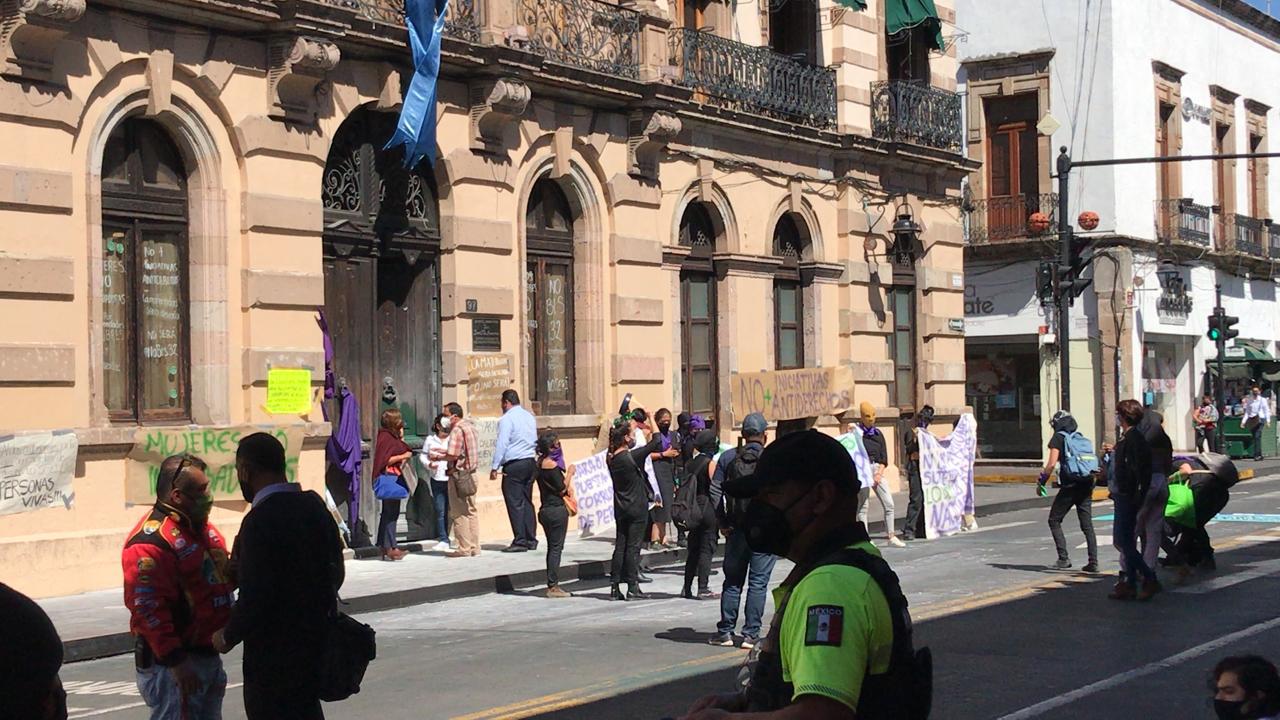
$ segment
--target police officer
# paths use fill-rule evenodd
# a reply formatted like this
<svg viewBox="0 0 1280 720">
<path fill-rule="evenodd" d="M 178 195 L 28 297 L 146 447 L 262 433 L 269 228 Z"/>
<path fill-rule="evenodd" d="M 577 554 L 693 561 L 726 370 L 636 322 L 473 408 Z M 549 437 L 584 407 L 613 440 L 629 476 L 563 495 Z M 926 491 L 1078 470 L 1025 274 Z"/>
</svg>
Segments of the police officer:
<svg viewBox="0 0 1280 720">
<path fill-rule="evenodd" d="M 929 692 L 923 683 L 927 655 L 913 653 L 906 604 L 895 576 L 870 541 L 864 525 L 855 521 L 860 484 L 849 453 L 834 439 L 813 429 L 783 436 L 765 449 L 752 476 L 724 484 L 726 494 L 752 498 L 741 527 L 753 551 L 786 556 L 796 565 L 774 594 L 777 610 L 744 692 L 704 697 L 692 706 L 684 720 L 716 720 L 753 712 L 751 718 L 822 720 L 927 717 Z"/>
</svg>

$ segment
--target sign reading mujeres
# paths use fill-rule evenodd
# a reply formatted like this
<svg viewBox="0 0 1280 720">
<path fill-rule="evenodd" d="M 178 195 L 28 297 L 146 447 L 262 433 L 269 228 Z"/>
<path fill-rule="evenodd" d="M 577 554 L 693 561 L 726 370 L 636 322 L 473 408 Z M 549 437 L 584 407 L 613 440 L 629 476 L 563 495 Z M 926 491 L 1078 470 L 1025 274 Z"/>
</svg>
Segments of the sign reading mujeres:
<svg viewBox="0 0 1280 720">
<path fill-rule="evenodd" d="M 155 501 L 155 488 L 160 465 L 167 456 L 189 453 L 199 457 L 208 464 L 207 475 L 210 481 L 210 491 L 216 500 L 242 499 L 235 471 L 235 453 L 241 438 L 259 432 L 267 432 L 281 442 L 285 450 L 287 476 L 291 482 L 296 482 L 297 466 L 305 435 L 304 425 L 272 426 L 245 426 L 218 428 L 202 427 L 140 428 L 135 432 L 134 445 L 127 457 L 126 486 L 126 502 L 132 504 L 149 504 Z"/>
</svg>

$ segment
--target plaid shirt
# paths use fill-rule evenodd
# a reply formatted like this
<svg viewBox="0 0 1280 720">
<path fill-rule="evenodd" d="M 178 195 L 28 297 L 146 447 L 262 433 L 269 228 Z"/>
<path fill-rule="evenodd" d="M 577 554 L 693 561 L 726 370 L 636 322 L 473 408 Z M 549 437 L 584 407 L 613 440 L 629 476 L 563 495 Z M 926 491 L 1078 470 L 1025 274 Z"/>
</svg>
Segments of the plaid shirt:
<svg viewBox="0 0 1280 720">
<path fill-rule="evenodd" d="M 450 469 L 474 470 L 478 467 L 479 461 L 477 448 L 478 444 L 474 426 L 468 419 L 461 419 L 452 429 L 448 438 L 446 453 L 451 459 L 450 464 Z"/>
</svg>

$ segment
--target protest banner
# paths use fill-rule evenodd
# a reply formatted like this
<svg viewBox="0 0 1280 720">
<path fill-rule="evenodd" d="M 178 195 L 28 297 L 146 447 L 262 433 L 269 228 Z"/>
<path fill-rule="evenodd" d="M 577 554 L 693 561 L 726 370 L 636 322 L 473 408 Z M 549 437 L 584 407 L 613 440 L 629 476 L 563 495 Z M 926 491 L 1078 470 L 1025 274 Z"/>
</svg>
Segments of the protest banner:
<svg viewBox="0 0 1280 720">
<path fill-rule="evenodd" d="M 0 515 L 27 512 L 50 507 L 70 509 L 74 502 L 73 482 L 78 448 L 78 438 L 73 432 L 62 432 L 0 437 Z"/>
<path fill-rule="evenodd" d="M 751 412 L 759 412 L 769 421 L 789 420 L 810 417 L 838 415 L 848 410 L 852 405 L 854 386 L 852 367 L 843 365 L 832 367 L 750 373 L 733 373 L 731 380 L 733 414 L 739 421 Z"/>
<path fill-rule="evenodd" d="M 134 434 L 134 445 L 126 459 L 126 502 L 132 504 L 152 504 L 155 500 L 156 481 L 160 465 L 166 457 L 186 452 L 199 457 L 208 464 L 206 473 L 210 481 L 210 491 L 216 500 L 242 500 L 235 469 L 235 452 L 241 438 L 259 432 L 268 432 L 284 445 L 286 460 L 286 473 L 290 482 L 296 482 L 297 465 L 305 434 L 303 425 L 277 426 L 257 426 L 248 425 L 226 428 L 195 427 L 139 428 Z"/>
<path fill-rule="evenodd" d="M 926 538 L 944 537 L 960 530 L 964 514 L 974 512 L 974 464 L 976 449 L 976 421 L 972 414 L 964 414 L 950 436 L 938 439 L 926 430 L 916 430 L 920 447 L 920 470 L 925 503 Z"/>
<path fill-rule="evenodd" d="M 312 406 L 311 370 L 303 368 L 270 368 L 268 372 L 266 410 L 269 414 L 278 415 L 284 414 L 303 415 L 310 413 Z"/>
<path fill-rule="evenodd" d="M 470 417 L 497 417 L 502 415 L 501 402 L 501 394 L 511 387 L 511 356 L 504 354 L 479 354 L 469 356 L 467 360 L 468 383 L 467 398 L 467 411 Z"/>
<path fill-rule="evenodd" d="M 498 424 L 499 418 L 469 418 L 474 427 L 477 443 L 477 453 L 478 459 L 477 480 L 481 474 L 487 479 L 497 447 Z"/>
<path fill-rule="evenodd" d="M 611 476 L 607 467 L 606 452 L 602 451 L 574 464 L 573 486 L 579 509 L 577 517 L 582 538 L 598 535 L 615 525 L 614 507 L 614 496 Z"/>
<path fill-rule="evenodd" d="M 862 489 L 871 488 L 873 484 L 874 469 L 865 448 L 860 432 L 850 432 L 836 438 L 848 451 L 854 463 Z"/>
</svg>

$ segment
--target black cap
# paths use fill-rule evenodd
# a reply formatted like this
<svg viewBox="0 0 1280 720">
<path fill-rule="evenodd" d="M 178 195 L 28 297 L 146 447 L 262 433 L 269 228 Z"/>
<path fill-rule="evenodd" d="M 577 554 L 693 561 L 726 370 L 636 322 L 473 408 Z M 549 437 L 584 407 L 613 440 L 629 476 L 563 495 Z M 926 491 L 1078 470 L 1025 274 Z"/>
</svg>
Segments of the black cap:
<svg viewBox="0 0 1280 720">
<path fill-rule="evenodd" d="M 752 498 L 767 487 L 798 480 L 812 485 L 823 479 L 829 479 L 842 489 L 855 490 L 859 487 L 857 472 L 848 450 L 831 436 L 814 429 L 786 434 L 766 447 L 760 457 L 755 470 L 751 475 L 724 483 L 723 490 L 729 496 L 740 498 Z"/>
<path fill-rule="evenodd" d="M 699 452 L 709 455 L 713 454 L 718 450 L 720 445 L 718 434 L 713 430 L 702 430 L 695 435 L 694 446 Z"/>
</svg>

